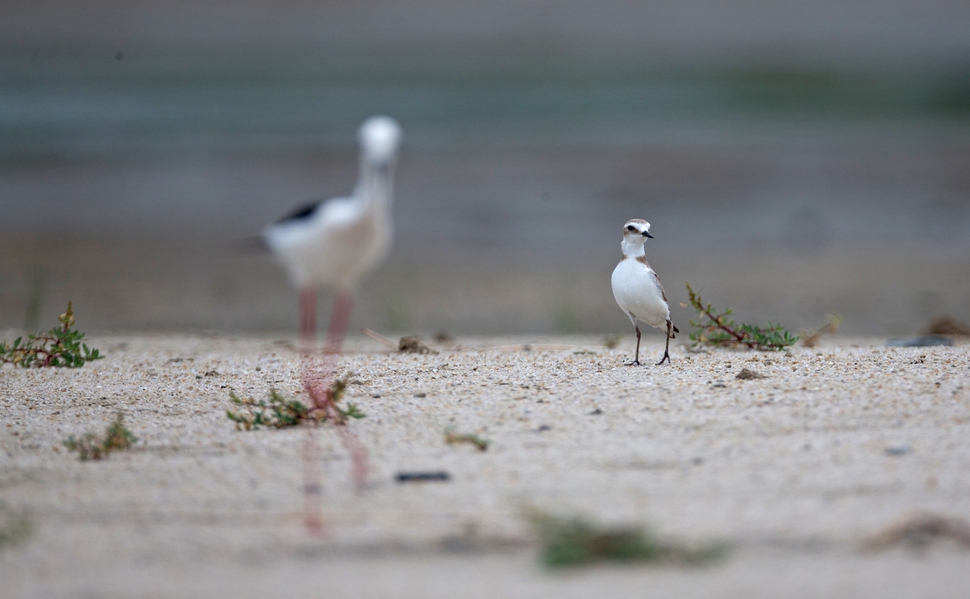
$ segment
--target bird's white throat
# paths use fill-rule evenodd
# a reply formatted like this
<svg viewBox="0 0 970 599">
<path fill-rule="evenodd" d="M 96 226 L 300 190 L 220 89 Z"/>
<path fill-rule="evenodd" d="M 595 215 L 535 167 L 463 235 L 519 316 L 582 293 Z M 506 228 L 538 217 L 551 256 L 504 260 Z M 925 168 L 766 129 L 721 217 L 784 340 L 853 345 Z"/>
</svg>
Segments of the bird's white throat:
<svg viewBox="0 0 970 599">
<path fill-rule="evenodd" d="M 393 163 L 381 165 L 362 160 L 359 180 L 355 192 L 355 197 L 361 198 L 363 205 L 369 208 L 375 204 L 381 207 L 389 207 L 393 197 L 393 187 L 394 167 Z"/>
<path fill-rule="evenodd" d="M 645 255 L 644 244 L 643 237 L 638 235 L 629 235 L 624 237 L 621 243 L 621 249 L 624 258 L 637 258 Z"/>
</svg>

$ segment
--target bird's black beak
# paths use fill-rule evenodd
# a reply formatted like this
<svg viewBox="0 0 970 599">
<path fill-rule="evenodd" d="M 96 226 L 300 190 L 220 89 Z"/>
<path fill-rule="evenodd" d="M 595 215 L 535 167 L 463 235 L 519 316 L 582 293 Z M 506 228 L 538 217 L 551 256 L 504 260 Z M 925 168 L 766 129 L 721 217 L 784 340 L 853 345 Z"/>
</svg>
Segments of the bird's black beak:
<svg viewBox="0 0 970 599">
<path fill-rule="evenodd" d="M 642 235 L 648 238 L 654 238 L 654 236 L 647 231 L 646 231 L 642 233 Z"/>
</svg>

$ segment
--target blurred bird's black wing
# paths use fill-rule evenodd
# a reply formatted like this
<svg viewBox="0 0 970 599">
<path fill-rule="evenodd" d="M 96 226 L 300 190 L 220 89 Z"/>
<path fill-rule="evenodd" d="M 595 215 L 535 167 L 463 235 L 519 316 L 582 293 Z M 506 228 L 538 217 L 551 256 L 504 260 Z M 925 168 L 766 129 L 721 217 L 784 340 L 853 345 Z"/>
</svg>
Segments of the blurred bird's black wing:
<svg viewBox="0 0 970 599">
<path fill-rule="evenodd" d="M 326 200 L 311 200 L 295 209 L 285 216 L 273 222 L 273 224 L 280 224 L 292 222 L 297 222 L 311 218 L 316 211 Z M 264 236 L 255 236 L 239 240 L 236 243 L 237 248 L 245 252 L 253 252 L 262 253 L 270 249 L 266 243 Z"/>
<path fill-rule="evenodd" d="M 311 200 L 311 201 L 295 209 L 292 212 L 276 221 L 276 223 L 281 223 L 295 221 L 299 221 L 311 218 L 316 211 L 326 200 Z"/>
</svg>

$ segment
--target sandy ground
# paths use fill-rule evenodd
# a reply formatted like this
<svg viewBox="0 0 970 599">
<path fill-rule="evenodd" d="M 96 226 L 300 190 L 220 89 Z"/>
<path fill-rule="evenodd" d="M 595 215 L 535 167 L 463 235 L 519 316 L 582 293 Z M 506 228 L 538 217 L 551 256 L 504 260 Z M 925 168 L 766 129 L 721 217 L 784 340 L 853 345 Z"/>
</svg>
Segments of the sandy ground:
<svg viewBox="0 0 970 599">
<path fill-rule="evenodd" d="M 229 390 L 262 398 L 271 387 L 299 397 L 298 357 L 286 339 L 171 336 L 112 336 L 91 339 L 109 357 L 78 370 L 0 370 L 0 516 L 5 526 L 17 516 L 31 521 L 28 538 L 0 546 L 0 596 L 7 597 L 582 597 L 591 596 L 750 597 L 959 597 L 970 588 L 969 554 L 949 540 L 932 542 L 923 552 L 897 546 L 880 552 L 864 551 L 861 540 L 917 510 L 970 519 L 970 347 L 885 348 L 883 339 L 836 339 L 816 349 L 794 348 L 789 355 L 728 351 L 692 353 L 677 345 L 671 365 L 626 368 L 634 343 L 628 336 L 617 349 L 605 349 L 601 337 L 463 338 L 431 355 L 398 355 L 368 340 L 352 340 L 340 370 L 353 373 L 348 395 L 368 416 L 352 425 L 370 452 L 371 470 L 367 490 L 354 492 L 347 455 L 331 428 L 318 429 L 326 535 L 312 538 L 301 527 L 302 430 L 237 431 L 225 417 Z M 528 508 L 584 517 L 607 524 L 642 524 L 667 537 L 693 542 L 725 540 L 732 548 L 725 560 L 703 567 L 666 565 L 596 566 L 561 572 L 540 566 L 537 541 L 523 514 Z M 102 430 L 119 409 L 139 441 L 134 449 L 98 462 L 81 462 L 59 444 L 69 435 Z M 443 432 L 449 426 L 490 439 L 488 452 L 444 443 Z M 397 484 L 393 477 L 401 470 L 446 470 L 450 482 Z M 645 364 L 655 361 L 661 349 L 656 334 L 644 347 Z M 768 376 L 762 380 L 736 380 L 744 366 Z"/>
</svg>

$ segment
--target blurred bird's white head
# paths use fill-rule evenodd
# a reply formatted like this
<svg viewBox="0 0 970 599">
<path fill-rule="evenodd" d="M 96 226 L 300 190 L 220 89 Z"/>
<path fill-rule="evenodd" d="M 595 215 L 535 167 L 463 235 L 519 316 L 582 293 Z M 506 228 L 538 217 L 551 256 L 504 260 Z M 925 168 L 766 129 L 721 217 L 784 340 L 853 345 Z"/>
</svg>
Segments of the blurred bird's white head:
<svg viewBox="0 0 970 599">
<path fill-rule="evenodd" d="M 375 116 L 367 119 L 361 126 L 358 133 L 358 138 L 364 160 L 375 163 L 390 163 L 394 161 L 403 137 L 402 130 L 398 123 L 392 118 L 384 116 Z"/>
</svg>

